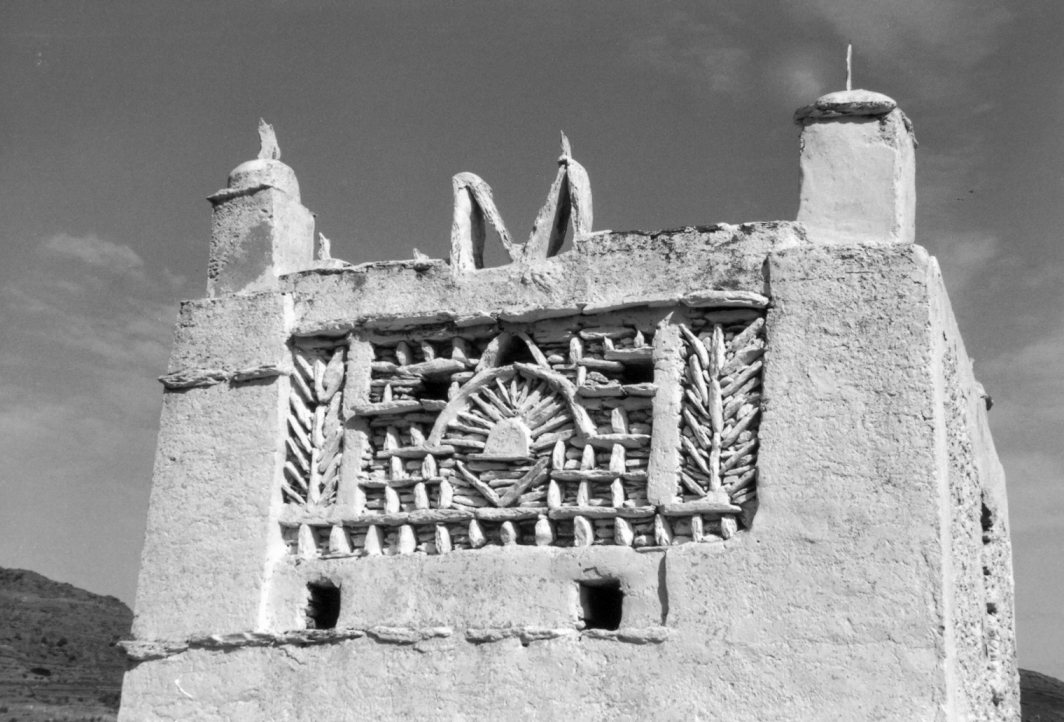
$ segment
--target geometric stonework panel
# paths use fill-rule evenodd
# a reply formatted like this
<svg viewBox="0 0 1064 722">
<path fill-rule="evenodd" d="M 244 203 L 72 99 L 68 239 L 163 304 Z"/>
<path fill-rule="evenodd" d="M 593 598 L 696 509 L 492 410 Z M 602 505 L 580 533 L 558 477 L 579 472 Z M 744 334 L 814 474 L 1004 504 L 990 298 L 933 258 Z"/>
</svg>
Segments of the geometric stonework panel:
<svg viewBox="0 0 1064 722">
<path fill-rule="evenodd" d="M 292 346 L 293 367 L 286 440 L 286 460 L 282 482 L 284 501 L 301 505 L 326 503 L 334 499 L 340 475 L 343 449 L 343 427 L 340 408 L 345 370 L 345 345 L 327 341 L 321 344 Z"/>
<path fill-rule="evenodd" d="M 494 322 L 463 328 L 453 325 L 421 326 L 405 331 L 358 328 L 345 340 L 293 339 L 295 361 L 282 525 L 291 552 L 306 556 L 441 553 L 499 545 L 652 547 L 731 537 L 754 502 L 763 318 L 753 309 L 669 308 L 637 308 L 597 315 L 575 315 L 527 323 Z M 678 472 L 653 468 L 651 449 L 657 422 L 681 429 Z M 665 362 L 683 362 L 686 376 L 666 382 L 683 397 L 682 410 L 656 403 L 662 376 L 655 368 Z M 652 501 L 649 488 L 654 477 L 674 478 L 676 493 Z M 683 344 L 659 342 L 661 328 L 679 327 Z M 355 359 L 344 377 L 343 359 Z"/>
</svg>

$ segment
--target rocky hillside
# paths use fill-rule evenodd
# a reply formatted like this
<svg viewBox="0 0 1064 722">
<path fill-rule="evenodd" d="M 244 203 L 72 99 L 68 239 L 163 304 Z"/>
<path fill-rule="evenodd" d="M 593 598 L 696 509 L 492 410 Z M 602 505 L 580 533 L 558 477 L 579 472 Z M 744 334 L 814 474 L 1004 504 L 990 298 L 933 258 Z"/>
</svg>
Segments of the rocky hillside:
<svg viewBox="0 0 1064 722">
<path fill-rule="evenodd" d="M 132 617 L 130 609 L 116 598 L 96 595 L 68 584 L 53 581 L 32 571 L 0 568 L 0 718 L 3 722 L 47 720 L 112 720 L 116 715 L 125 663 L 124 655 L 114 642 L 128 638 Z"/>
<path fill-rule="evenodd" d="M 1036 672 L 1021 669 L 1021 702 L 1023 722 L 1064 722 L 1064 681 Z"/>
</svg>

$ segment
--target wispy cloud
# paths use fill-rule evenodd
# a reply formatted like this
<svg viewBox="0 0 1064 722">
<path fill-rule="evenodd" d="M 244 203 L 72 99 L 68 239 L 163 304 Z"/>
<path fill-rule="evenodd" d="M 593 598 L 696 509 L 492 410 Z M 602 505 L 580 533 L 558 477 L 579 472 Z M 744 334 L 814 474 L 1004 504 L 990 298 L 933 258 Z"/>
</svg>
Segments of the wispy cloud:
<svg viewBox="0 0 1064 722">
<path fill-rule="evenodd" d="M 988 125 L 978 119 L 995 108 L 986 89 L 988 67 L 995 60 L 1007 31 L 1014 21 L 1014 13 L 994 0 L 897 0 L 893 2 L 856 3 L 845 0 L 784 0 L 783 6 L 796 22 L 807 28 L 826 28 L 837 37 L 839 68 L 845 41 L 854 42 L 854 85 L 892 94 L 914 119 L 918 138 L 922 127 L 949 130 L 922 144 L 917 154 L 918 174 L 918 237 L 939 255 L 951 291 L 966 292 L 979 278 L 1013 260 L 1003 257 L 1000 241 L 992 234 L 972 231 L 971 213 L 979 198 L 994 143 L 988 142 Z M 776 73 L 786 75 L 801 66 L 816 67 L 810 59 L 785 62 Z M 836 78 L 831 89 L 841 89 L 841 78 Z M 803 75 L 811 80 L 819 76 L 808 71 Z"/>
<path fill-rule="evenodd" d="M 5 474 L 0 479 L 8 503 L 0 506 L 0 565 L 7 558 L 31 559 L 41 571 L 88 584 L 90 575 L 127 579 L 118 565 L 135 560 L 136 549 L 100 548 L 138 537 L 144 518 L 161 393 L 155 378 L 165 370 L 179 294 L 186 290 L 182 278 L 152 271 L 130 246 L 89 235 L 60 234 L 41 240 L 17 274 L 9 271 L 0 287 L 2 305 L 0 363 L 6 372 L 0 382 L 0 458 L 5 459 Z M 124 510 L 118 523 L 135 528 L 115 537 L 91 528 L 98 518 L 114 519 L 116 509 Z M 53 532 L 35 535 L 33 527 L 47 517 Z"/>
<path fill-rule="evenodd" d="M 93 235 L 78 237 L 66 234 L 59 234 L 40 242 L 36 260 L 22 274 L 0 286 L 0 295 L 8 314 L 0 324 L 25 341 L 42 347 L 90 354 L 119 368 L 155 368 L 165 364 L 176 303 L 175 291 L 184 283 L 179 277 L 149 276 L 139 255 L 128 246 L 100 239 Z"/>
<path fill-rule="evenodd" d="M 60 233 L 44 241 L 39 248 L 46 254 L 75 258 L 95 267 L 107 269 L 119 273 L 135 272 L 143 267 L 143 261 L 137 253 L 128 246 L 101 239 L 94 234 L 79 237 L 64 233 Z"/>
<path fill-rule="evenodd" d="M 832 26 L 840 36 L 855 41 L 857 58 L 867 64 L 898 68 L 905 72 L 907 82 L 928 96 L 935 95 L 944 100 L 967 92 L 969 81 L 968 73 L 996 52 L 1001 31 L 1012 19 L 1012 13 L 995 0 L 898 0 L 876 3 L 855 3 L 848 0 L 785 0 L 784 4 L 795 18 L 816 17 Z M 926 72 L 932 66 L 936 72 Z"/>
<path fill-rule="evenodd" d="M 956 299 L 964 298 L 976 281 L 994 265 L 999 264 L 1002 247 L 1000 240 L 995 234 L 987 232 L 944 233 L 933 238 L 933 250 L 940 264 L 946 284 L 951 296 Z"/>
<path fill-rule="evenodd" d="M 993 358 L 987 360 L 983 366 L 985 372 L 1006 381 L 1015 407 L 1012 411 L 1018 416 L 1006 425 L 1034 437 L 1048 422 L 1055 437 L 1057 430 L 1064 428 L 1064 377 L 1061 373 L 1061 361 L 1064 357 L 1064 327 L 1044 328 L 1025 344 L 1004 350 Z"/>
<path fill-rule="evenodd" d="M 729 33 L 724 23 L 709 23 L 697 20 L 687 13 L 676 11 L 664 15 L 659 25 L 651 29 L 646 34 L 632 40 L 629 49 L 629 58 L 632 62 L 693 81 L 699 86 L 718 93 L 738 93 L 746 86 L 750 71 L 750 49 Z"/>
<path fill-rule="evenodd" d="M 1058 534 L 1064 533 L 1064 460 L 1057 456 L 1036 451 L 1025 453 L 1003 455 L 1002 461 L 1007 473 L 1009 485 L 1010 521 L 1013 532 L 1018 534 L 1043 533 L 1051 530 Z"/>
<path fill-rule="evenodd" d="M 177 301 L 172 285 L 166 278 L 146 273 L 143 261 L 131 247 L 90 236 L 57 235 L 39 242 L 37 256 L 22 273 L 0 286 L 5 311 L 0 327 L 6 341 L 0 353 L 0 361 L 9 372 L 0 386 L 0 397 L 5 401 L 0 417 L 0 447 L 17 454 L 19 439 L 27 434 L 43 438 L 62 432 L 70 438 L 85 438 L 90 428 L 105 430 L 112 440 L 128 432 L 131 425 L 154 424 L 158 406 L 158 393 L 144 393 L 154 387 L 154 378 L 163 372 L 168 356 Z M 82 461 L 112 452 L 99 436 L 80 451 Z"/>
</svg>

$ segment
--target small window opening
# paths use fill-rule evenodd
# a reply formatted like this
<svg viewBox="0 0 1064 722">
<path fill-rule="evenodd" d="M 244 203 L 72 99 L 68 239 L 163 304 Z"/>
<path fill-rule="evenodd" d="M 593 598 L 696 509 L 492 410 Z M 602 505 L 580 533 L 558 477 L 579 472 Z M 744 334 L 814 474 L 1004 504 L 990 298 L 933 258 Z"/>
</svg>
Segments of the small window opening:
<svg viewBox="0 0 1064 722">
<path fill-rule="evenodd" d="M 981 506 L 981 513 L 982 541 L 985 546 L 992 542 L 993 518 L 992 512 L 984 502 Z"/>
<path fill-rule="evenodd" d="M 306 629 L 334 629 L 339 618 L 341 597 L 340 588 L 327 581 L 316 583 L 308 584 L 309 597 L 306 609 Z"/>
<path fill-rule="evenodd" d="M 615 630 L 619 628 L 622 618 L 623 603 L 624 595 L 618 580 L 580 582 L 579 588 L 582 617 L 586 629 L 594 629 Z"/>
<path fill-rule="evenodd" d="M 498 365 L 500 366 L 512 364 L 517 362 L 531 364 L 537 364 L 536 360 L 527 344 L 522 340 L 515 337 L 512 341 L 507 351 L 503 353 Z"/>
<path fill-rule="evenodd" d="M 627 384 L 654 383 L 654 368 L 652 364 L 637 364 L 627 363 L 622 374 L 622 383 Z"/>
<path fill-rule="evenodd" d="M 419 394 L 419 398 L 448 401 L 448 394 L 451 383 L 449 379 L 424 379 L 423 382 L 424 387 L 422 392 Z"/>
</svg>

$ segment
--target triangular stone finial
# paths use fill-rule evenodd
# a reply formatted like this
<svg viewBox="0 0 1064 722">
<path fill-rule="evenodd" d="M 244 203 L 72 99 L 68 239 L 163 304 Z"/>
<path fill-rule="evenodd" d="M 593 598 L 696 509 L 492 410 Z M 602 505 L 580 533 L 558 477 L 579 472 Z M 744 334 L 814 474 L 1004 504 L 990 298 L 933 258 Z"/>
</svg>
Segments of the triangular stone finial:
<svg viewBox="0 0 1064 722">
<path fill-rule="evenodd" d="M 261 117 L 259 123 L 260 150 L 258 156 L 259 159 L 266 159 L 279 160 L 281 156 L 281 152 L 277 140 L 273 126 L 267 123 Z"/>
<path fill-rule="evenodd" d="M 323 233 L 319 232 L 318 237 L 318 260 L 331 260 L 331 242 Z"/>
<path fill-rule="evenodd" d="M 557 254 L 563 244 L 567 227 L 571 218 L 575 237 L 590 234 L 592 226 L 592 205 L 590 185 L 586 170 L 572 156 L 571 143 L 563 131 L 561 137 L 562 149 L 557 177 L 548 194 L 547 201 L 537 216 L 529 240 L 524 247 L 523 259 L 528 260 L 548 258 Z"/>
</svg>

